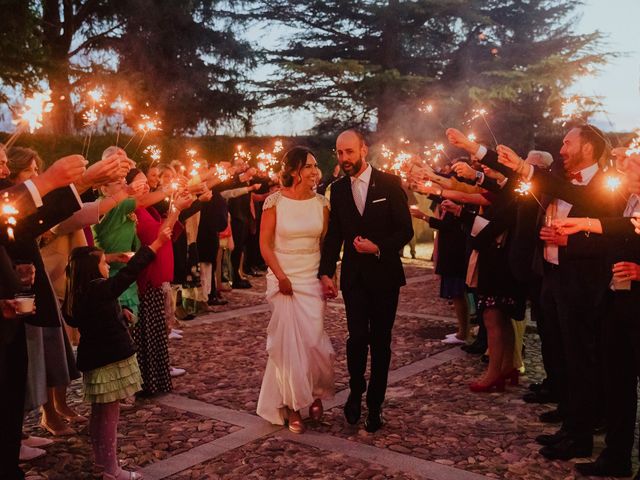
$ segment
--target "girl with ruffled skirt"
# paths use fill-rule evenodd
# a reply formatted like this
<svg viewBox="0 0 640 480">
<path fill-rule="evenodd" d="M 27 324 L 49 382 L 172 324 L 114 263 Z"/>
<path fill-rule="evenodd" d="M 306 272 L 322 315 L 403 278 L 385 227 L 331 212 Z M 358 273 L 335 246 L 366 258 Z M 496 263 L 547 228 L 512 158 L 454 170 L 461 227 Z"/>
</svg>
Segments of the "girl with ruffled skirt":
<svg viewBox="0 0 640 480">
<path fill-rule="evenodd" d="M 109 266 L 101 249 L 94 247 L 80 247 L 73 250 L 67 269 L 68 284 L 65 307 L 71 325 L 78 328 L 81 333 L 77 359 L 78 367 L 83 373 L 84 399 L 92 404 L 90 434 L 96 466 L 104 470 L 103 480 L 141 479 L 142 475 L 120 469 L 117 459 L 117 426 L 119 418 L 120 401 L 133 395 L 141 389 L 141 378 L 134 346 L 128 331 L 127 321 L 117 298 L 136 280 L 138 276 L 154 259 L 158 250 L 171 238 L 171 226 L 162 228 L 155 241 L 148 246 L 143 246 L 115 276 L 109 278 Z"/>
</svg>

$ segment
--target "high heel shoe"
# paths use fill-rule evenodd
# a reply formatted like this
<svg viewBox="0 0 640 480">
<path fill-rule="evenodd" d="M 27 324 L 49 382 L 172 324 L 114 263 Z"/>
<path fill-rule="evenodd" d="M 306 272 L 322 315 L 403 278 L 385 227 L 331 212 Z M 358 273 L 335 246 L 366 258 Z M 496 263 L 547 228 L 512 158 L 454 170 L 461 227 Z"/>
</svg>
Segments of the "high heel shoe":
<svg viewBox="0 0 640 480">
<path fill-rule="evenodd" d="M 120 468 L 116 475 L 112 475 L 107 473 L 103 473 L 103 480 L 141 480 L 145 477 L 141 474 L 136 472 L 127 471 Z"/>
<path fill-rule="evenodd" d="M 496 392 L 505 392 L 505 378 L 500 377 L 489 384 L 482 384 L 478 382 L 475 382 L 469 385 L 470 390 L 475 393 Z"/>
<path fill-rule="evenodd" d="M 323 413 L 323 406 L 321 400 L 322 399 L 316 399 L 309 408 L 309 417 L 315 421 L 319 421 L 322 419 Z"/>
<path fill-rule="evenodd" d="M 40 427 L 47 431 L 54 436 L 68 436 L 75 435 L 77 432 L 70 427 L 66 426 L 63 428 L 57 430 L 42 421 L 41 420 Z"/>
<path fill-rule="evenodd" d="M 297 419 L 292 420 L 291 417 L 294 412 L 287 407 L 285 407 L 285 421 L 288 427 L 289 431 L 296 434 L 301 434 L 305 432 L 305 427 L 303 422 L 299 414 Z"/>
<path fill-rule="evenodd" d="M 515 386 L 519 385 L 519 381 L 520 371 L 516 368 L 515 368 L 509 372 L 502 374 L 502 377 L 505 382 L 509 381 L 510 385 Z"/>
</svg>

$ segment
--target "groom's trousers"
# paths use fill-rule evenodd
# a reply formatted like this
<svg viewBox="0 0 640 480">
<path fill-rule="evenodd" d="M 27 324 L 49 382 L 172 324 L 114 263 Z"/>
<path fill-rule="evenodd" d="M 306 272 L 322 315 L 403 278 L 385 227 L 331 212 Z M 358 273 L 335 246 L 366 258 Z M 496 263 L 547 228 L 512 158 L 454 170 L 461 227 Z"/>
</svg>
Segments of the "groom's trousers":
<svg viewBox="0 0 640 480">
<path fill-rule="evenodd" d="M 342 292 L 345 304 L 348 328 L 347 351 L 347 364 L 350 377 L 350 387 L 352 394 L 361 396 L 366 390 L 366 400 L 369 410 L 379 410 L 384 402 L 391 355 L 392 328 L 395 320 L 399 292 L 398 288 L 384 290 L 367 288 L 359 283 Z M 371 350 L 371 363 L 369 384 L 368 389 L 365 376 L 369 346 Z"/>
</svg>

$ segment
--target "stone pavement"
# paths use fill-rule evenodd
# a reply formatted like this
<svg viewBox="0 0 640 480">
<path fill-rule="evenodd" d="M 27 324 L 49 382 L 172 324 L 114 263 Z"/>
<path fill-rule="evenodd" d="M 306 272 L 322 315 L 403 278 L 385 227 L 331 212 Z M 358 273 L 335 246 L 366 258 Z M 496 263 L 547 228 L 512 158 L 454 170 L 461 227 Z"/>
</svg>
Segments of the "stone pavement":
<svg viewBox="0 0 640 480">
<path fill-rule="evenodd" d="M 402 291 L 394 335 L 390 381 L 385 409 L 386 427 L 372 435 L 359 426 L 353 427 L 345 423 L 341 412 L 348 393 L 345 354 L 346 323 L 343 304 L 339 299 L 329 303 L 325 324 L 336 351 L 336 399 L 326 404 L 322 423 L 309 422 L 306 434 L 296 435 L 281 427 L 270 425 L 254 414 L 263 371 L 266 362 L 265 343 L 269 313 L 263 297 L 265 278 L 253 279 L 254 289 L 229 293 L 230 304 L 186 324 L 183 340 L 171 342 L 172 364 L 188 369 L 188 374 L 175 380 L 173 394 L 137 402 L 134 409 L 122 413 L 119 437 L 119 456 L 124 467 L 141 470 L 147 479 L 376 479 L 480 480 L 490 478 L 519 479 L 574 479 L 572 462 L 549 462 L 537 454 L 536 434 L 554 431 L 536 420 L 547 407 L 526 405 L 521 399 L 525 386 L 509 387 L 506 393 L 472 394 L 467 385 L 484 370 L 478 359 L 439 342 L 444 335 L 456 330 L 451 306 L 438 298 L 439 282 L 426 260 L 405 260 L 408 284 Z M 73 436 L 57 439 L 48 450 L 49 454 L 24 466 L 32 479 L 98 479 L 92 467 L 91 452 L 86 431 Z M 537 335 L 529 332 L 526 343 L 528 382 L 540 378 L 542 370 Z M 70 390 L 71 403 L 84 415 L 90 408 L 80 402 L 80 382 L 75 382 Z M 36 414 L 27 416 L 25 432 L 48 437 L 37 425 Z"/>
</svg>

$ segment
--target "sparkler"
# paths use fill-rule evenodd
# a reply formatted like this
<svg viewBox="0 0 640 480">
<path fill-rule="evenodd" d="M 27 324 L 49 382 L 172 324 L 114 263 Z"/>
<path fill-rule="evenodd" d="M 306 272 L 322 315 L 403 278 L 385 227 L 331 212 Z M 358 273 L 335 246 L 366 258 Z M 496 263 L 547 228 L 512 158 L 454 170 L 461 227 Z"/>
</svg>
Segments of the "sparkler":
<svg viewBox="0 0 640 480">
<path fill-rule="evenodd" d="M 5 149 L 9 149 L 17 140 L 19 136 L 27 130 L 32 131 L 42 126 L 42 118 L 44 114 L 49 112 L 53 109 L 53 104 L 50 99 L 51 91 L 36 93 L 32 96 L 26 99 L 20 115 L 20 119 L 14 123 L 18 125 L 15 131 L 5 144 Z"/>
<path fill-rule="evenodd" d="M 156 145 L 148 145 L 143 151 L 143 153 L 148 155 L 153 161 L 153 164 L 161 159 L 162 152 L 160 148 Z"/>
<path fill-rule="evenodd" d="M 14 227 L 18 224 L 15 215 L 19 215 L 19 211 L 10 203 L 9 198 L 8 192 L 5 192 L 3 196 L 4 203 L 0 211 L 0 215 L 7 217 L 6 221 L 7 227 L 7 234 L 10 240 L 15 240 L 14 233 Z"/>
<path fill-rule="evenodd" d="M 116 111 L 120 113 L 122 120 L 118 122 L 117 127 L 116 147 L 118 146 L 121 129 L 122 125 L 124 121 L 124 117 L 125 113 L 132 110 L 132 107 L 129 102 L 125 100 L 120 97 L 118 97 L 115 102 L 111 104 L 111 108 Z"/>
<path fill-rule="evenodd" d="M 85 135 L 86 145 L 86 155 L 84 150 L 85 142 L 83 140 L 83 148 L 82 152 L 85 157 L 89 157 L 90 146 L 93 132 L 98 121 L 98 107 L 102 107 L 103 103 L 104 91 L 101 87 L 97 87 L 87 93 L 93 104 L 89 110 L 83 114 L 84 122 L 84 126 L 89 128 L 89 134 Z"/>
<path fill-rule="evenodd" d="M 473 111 L 473 114 L 472 121 L 480 117 L 482 118 L 494 141 L 496 147 L 498 145 L 498 141 L 491 127 L 486 118 L 487 112 L 484 108 L 480 108 Z"/>
<path fill-rule="evenodd" d="M 141 138 L 132 156 L 134 158 L 147 134 L 154 131 L 159 131 L 161 123 L 159 119 L 153 119 L 149 116 L 144 114 L 140 117 L 142 121 L 138 124 L 138 131 L 143 133 Z M 124 149 L 128 146 L 136 135 L 135 133 L 134 135 L 127 144 Z"/>
<path fill-rule="evenodd" d="M 612 192 L 616 191 L 620 186 L 621 186 L 622 182 L 620 178 L 616 176 L 610 176 L 608 177 L 607 177 L 605 182 L 608 189 Z"/>
<path fill-rule="evenodd" d="M 434 113 L 434 108 L 433 104 L 425 101 L 426 102 L 422 102 L 421 106 L 419 107 L 419 111 L 422 113 L 430 114 Z M 444 130 L 446 127 L 438 116 L 433 117 L 438 121 L 439 124 Z"/>
<path fill-rule="evenodd" d="M 533 185 L 529 182 L 520 181 L 517 188 L 515 188 L 515 192 L 522 196 L 531 195 L 541 208 L 544 209 L 544 208 L 541 203 L 536 196 L 531 190 L 532 186 Z"/>
</svg>

